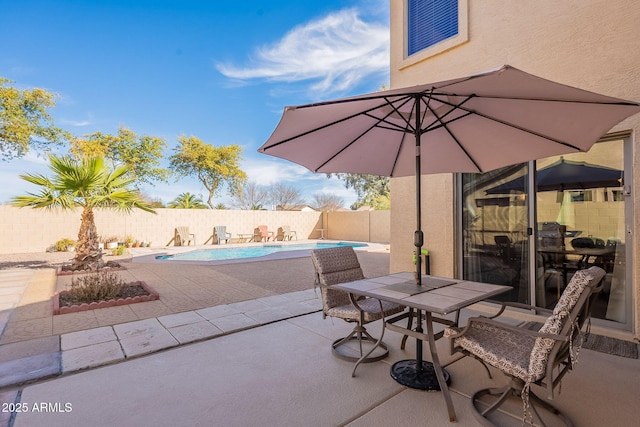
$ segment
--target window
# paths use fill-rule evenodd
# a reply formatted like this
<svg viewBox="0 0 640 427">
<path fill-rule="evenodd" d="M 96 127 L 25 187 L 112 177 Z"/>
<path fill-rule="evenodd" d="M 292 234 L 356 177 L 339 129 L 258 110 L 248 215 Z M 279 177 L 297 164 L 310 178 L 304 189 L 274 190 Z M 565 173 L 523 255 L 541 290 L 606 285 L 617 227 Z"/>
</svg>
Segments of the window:
<svg viewBox="0 0 640 427">
<path fill-rule="evenodd" d="M 457 35 L 459 31 L 458 12 L 458 0 L 408 0 L 407 4 L 408 8 L 407 36 L 408 40 L 408 55 L 412 55 Z"/>
</svg>

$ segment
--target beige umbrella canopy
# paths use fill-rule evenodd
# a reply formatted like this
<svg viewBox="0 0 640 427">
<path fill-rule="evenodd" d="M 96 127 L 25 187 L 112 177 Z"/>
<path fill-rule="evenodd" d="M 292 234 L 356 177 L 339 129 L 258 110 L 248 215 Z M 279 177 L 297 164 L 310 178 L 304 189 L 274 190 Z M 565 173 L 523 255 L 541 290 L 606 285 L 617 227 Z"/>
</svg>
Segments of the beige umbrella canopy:
<svg viewBox="0 0 640 427">
<path fill-rule="evenodd" d="M 416 175 L 417 226 L 413 241 L 419 254 L 423 243 L 421 227 L 420 175 L 449 172 L 483 172 L 539 158 L 587 150 L 604 134 L 620 121 L 640 111 L 640 104 L 595 93 L 553 82 L 506 65 L 494 70 L 446 81 L 304 105 L 286 107 L 279 123 L 272 135 L 257 151 L 299 163 L 314 172 L 329 173 L 340 172 L 369 174 L 394 177 Z M 416 271 L 421 272 L 419 256 Z"/>
</svg>

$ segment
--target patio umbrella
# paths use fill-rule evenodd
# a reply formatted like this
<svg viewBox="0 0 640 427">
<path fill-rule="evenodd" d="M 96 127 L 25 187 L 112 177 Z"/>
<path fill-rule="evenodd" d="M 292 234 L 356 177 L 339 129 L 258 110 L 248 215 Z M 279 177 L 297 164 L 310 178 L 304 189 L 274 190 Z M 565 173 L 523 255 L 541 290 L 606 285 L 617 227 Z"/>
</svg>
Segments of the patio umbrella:
<svg viewBox="0 0 640 427">
<path fill-rule="evenodd" d="M 562 159 L 536 172 L 536 182 L 538 191 L 558 191 L 607 187 L 621 187 L 623 180 L 623 171 L 616 169 L 592 164 L 585 162 L 578 162 Z M 521 176 L 485 191 L 488 194 L 505 194 L 513 191 L 520 192 L 525 188 L 525 177 Z"/>
<path fill-rule="evenodd" d="M 640 104 L 589 92 L 537 77 L 505 64 L 497 69 L 457 79 L 311 104 L 286 107 L 278 125 L 270 137 L 257 151 L 299 163 L 314 172 L 329 173 L 356 173 L 395 177 L 416 175 L 416 230 L 413 237 L 417 255 L 422 253 L 423 238 L 421 223 L 421 174 L 461 172 L 483 172 L 530 160 L 573 152 L 587 151 L 599 138 L 621 120 L 640 111 Z M 433 375 L 438 377 L 437 383 L 441 384 L 446 373 L 435 371 L 428 362 L 422 360 L 422 342 L 417 338 L 416 359 L 397 362 L 392 368 L 392 377 L 402 384 L 419 389 L 441 389 L 431 385 Z M 419 255 L 416 260 L 416 286 L 421 287 L 421 261 Z M 422 332 L 421 320 L 415 331 Z M 422 319 L 422 313 L 417 312 L 417 319 Z"/>
<path fill-rule="evenodd" d="M 590 92 L 537 77 L 507 65 L 494 70 L 446 81 L 297 106 L 286 107 L 278 125 L 270 137 L 257 151 L 302 164 L 314 173 L 356 173 L 395 177 L 416 175 L 416 230 L 414 234 L 416 253 L 420 254 L 422 247 L 420 174 L 463 172 L 483 172 L 530 160 L 573 152 L 587 151 L 601 136 L 622 120 L 640 111 L 640 104 Z M 416 264 L 416 284 L 420 285 L 421 262 L 418 256 Z"/>
</svg>

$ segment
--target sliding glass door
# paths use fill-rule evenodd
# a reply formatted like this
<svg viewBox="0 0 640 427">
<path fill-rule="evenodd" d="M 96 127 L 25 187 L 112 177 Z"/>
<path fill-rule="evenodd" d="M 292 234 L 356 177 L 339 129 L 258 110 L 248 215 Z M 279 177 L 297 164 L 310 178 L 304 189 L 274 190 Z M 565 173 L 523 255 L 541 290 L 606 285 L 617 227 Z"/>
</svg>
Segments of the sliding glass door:
<svg viewBox="0 0 640 427">
<path fill-rule="evenodd" d="M 596 265 L 606 270 L 604 289 L 597 299 L 592 312 L 592 317 L 623 324 L 628 322 L 627 303 L 627 281 L 625 204 L 627 199 L 624 189 L 624 140 L 614 140 L 596 144 L 590 151 L 549 158 L 536 162 L 536 191 L 537 241 L 535 291 L 537 306 L 553 307 L 574 271 Z"/>
<path fill-rule="evenodd" d="M 595 265 L 606 270 L 604 293 L 599 296 L 593 311 L 593 317 L 615 327 L 629 328 L 631 320 L 629 258 L 632 212 L 631 173 L 625 174 L 625 169 L 631 170 L 629 142 L 621 138 L 597 143 L 589 152 L 557 156 L 481 174 L 462 174 L 460 181 L 460 274 L 464 279 L 512 286 L 512 291 L 501 298 L 549 308 L 555 306 L 559 296 L 575 271 Z"/>
<path fill-rule="evenodd" d="M 529 303 L 529 240 L 527 231 L 528 227 L 529 204 L 526 196 L 528 164 L 521 164 L 482 174 L 462 174 L 462 181 L 462 277 L 468 280 L 512 286 L 511 292 L 501 295 L 500 299 Z M 513 188 L 508 191 L 493 190 L 505 182 L 513 182 Z"/>
</svg>

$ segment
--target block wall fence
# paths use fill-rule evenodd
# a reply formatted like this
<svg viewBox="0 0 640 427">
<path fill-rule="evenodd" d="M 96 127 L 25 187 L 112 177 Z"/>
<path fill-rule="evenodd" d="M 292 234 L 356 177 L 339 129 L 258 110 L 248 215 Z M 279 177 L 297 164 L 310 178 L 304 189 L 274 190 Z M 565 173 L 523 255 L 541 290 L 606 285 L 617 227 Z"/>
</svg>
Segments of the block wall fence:
<svg viewBox="0 0 640 427">
<path fill-rule="evenodd" d="M 120 242 L 130 235 L 137 240 L 151 242 L 152 247 L 173 246 L 174 229 L 179 226 L 188 226 L 191 233 L 195 233 L 197 245 L 213 243 L 213 226 L 225 225 L 236 241 L 239 234 L 251 234 L 257 225 L 267 225 L 269 230 L 274 232 L 283 225 L 288 225 L 297 232 L 298 239 L 318 239 L 323 228 L 325 237 L 332 239 L 384 243 L 389 243 L 390 216 L 389 211 L 314 212 L 189 209 L 156 209 L 157 215 L 137 210 L 127 214 L 105 209 L 99 209 L 94 212 L 97 230 L 101 237 L 116 236 Z M 42 252 L 59 240 L 65 237 L 76 241 L 81 219 L 81 210 L 47 210 L 0 205 L 0 254 Z"/>
</svg>

